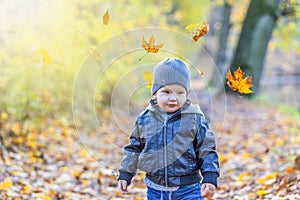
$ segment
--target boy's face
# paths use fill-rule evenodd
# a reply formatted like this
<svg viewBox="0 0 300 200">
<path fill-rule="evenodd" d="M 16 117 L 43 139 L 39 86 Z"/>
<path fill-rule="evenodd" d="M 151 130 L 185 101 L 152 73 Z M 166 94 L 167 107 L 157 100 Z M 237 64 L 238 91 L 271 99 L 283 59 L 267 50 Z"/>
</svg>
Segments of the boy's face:
<svg viewBox="0 0 300 200">
<path fill-rule="evenodd" d="M 174 112 L 180 109 L 185 101 L 187 97 L 187 93 L 185 89 L 182 85 L 178 84 L 172 84 L 164 86 L 163 87 L 159 89 L 156 93 L 156 97 L 158 105 L 166 112 Z"/>
</svg>

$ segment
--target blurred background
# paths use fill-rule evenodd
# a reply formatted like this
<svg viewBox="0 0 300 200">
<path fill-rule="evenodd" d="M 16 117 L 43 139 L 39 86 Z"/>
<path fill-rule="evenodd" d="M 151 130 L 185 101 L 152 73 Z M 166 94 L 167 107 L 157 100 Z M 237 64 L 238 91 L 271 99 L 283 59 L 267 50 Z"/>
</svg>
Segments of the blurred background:
<svg viewBox="0 0 300 200">
<path fill-rule="evenodd" d="M 173 30 L 192 38 L 192 33 L 185 30 L 186 25 L 205 22 L 210 25 L 210 32 L 197 42 L 204 48 L 213 59 L 219 71 L 224 77 L 222 85 L 226 84 L 225 73 L 230 69 L 237 68 L 237 63 L 259 69 L 255 71 L 244 68 L 245 74 L 253 76 L 253 81 L 255 98 L 266 100 L 271 103 L 288 105 L 297 112 L 300 108 L 300 99 L 298 90 L 300 85 L 300 51 L 299 4 L 298 0 L 284 0 L 272 3 L 266 1 L 264 6 L 254 1 L 253 5 L 257 11 L 254 16 L 271 16 L 270 19 L 256 17 L 252 16 L 253 22 L 248 22 L 248 32 L 265 23 L 273 25 L 261 31 L 266 33 L 262 41 L 250 35 L 243 37 L 256 47 L 238 45 L 250 1 L 246 0 L 241 1 L 203 0 L 196 1 L 160 0 L 152 0 L 142 1 L 136 0 L 114 1 L 97 0 L 75 1 L 71 0 L 59 1 L 12 0 L 0 2 L 0 112 L 8 112 L 10 117 L 20 120 L 39 120 L 46 116 L 57 118 L 71 119 L 72 93 L 77 73 L 88 56 L 98 56 L 96 50 L 98 45 L 123 32 L 139 28 L 152 27 L 161 27 Z M 240 46 L 245 49 L 256 49 L 263 58 L 259 58 L 253 53 L 247 54 L 250 61 L 236 62 L 236 49 L 241 52 Z M 213 80 L 217 72 L 213 68 L 211 72 L 206 72 L 206 78 L 210 83 L 212 87 L 219 87 Z M 112 89 L 118 78 L 110 77 L 106 84 L 106 92 Z M 103 24 L 103 16 L 107 10 L 110 18 L 107 25 Z M 102 94 L 103 105 L 109 104 L 110 99 L 103 97 L 111 94 Z M 159 38 L 156 43 L 164 43 L 163 38 Z M 251 65 L 252 60 L 262 60 Z M 188 52 L 192 55 L 197 56 L 196 52 Z M 145 36 L 147 42 L 150 35 Z M 121 68 L 116 67 L 116 72 Z"/>
</svg>

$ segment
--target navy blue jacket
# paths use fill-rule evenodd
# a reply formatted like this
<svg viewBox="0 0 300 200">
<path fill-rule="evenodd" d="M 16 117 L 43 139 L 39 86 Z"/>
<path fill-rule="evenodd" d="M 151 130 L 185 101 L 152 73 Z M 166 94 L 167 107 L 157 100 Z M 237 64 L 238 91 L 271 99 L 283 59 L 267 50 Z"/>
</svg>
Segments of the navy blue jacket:
<svg viewBox="0 0 300 200">
<path fill-rule="evenodd" d="M 125 156 L 119 170 L 120 174 L 118 180 L 126 180 L 129 186 L 133 177 L 138 169 L 145 171 L 148 179 L 160 185 L 171 187 L 193 184 L 202 180 L 203 183 L 211 183 L 217 186 L 217 179 L 219 175 L 219 167 L 218 156 L 215 149 L 214 133 L 209 130 L 207 122 L 203 114 L 198 105 L 192 105 L 188 99 L 181 109 L 171 114 L 166 113 L 160 108 L 155 100 L 151 100 L 149 105 L 138 117 L 136 121 L 135 127 L 130 137 L 130 143 L 124 148 Z"/>
</svg>

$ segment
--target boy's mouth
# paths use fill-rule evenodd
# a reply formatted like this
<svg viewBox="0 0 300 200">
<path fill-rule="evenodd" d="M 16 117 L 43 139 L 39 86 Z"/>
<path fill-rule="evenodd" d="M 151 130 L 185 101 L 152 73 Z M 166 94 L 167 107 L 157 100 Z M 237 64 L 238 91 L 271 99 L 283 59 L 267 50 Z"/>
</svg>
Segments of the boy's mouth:
<svg viewBox="0 0 300 200">
<path fill-rule="evenodd" d="M 176 104 L 172 103 L 174 104 L 166 104 L 170 107 L 176 107 L 178 105 Z"/>
</svg>

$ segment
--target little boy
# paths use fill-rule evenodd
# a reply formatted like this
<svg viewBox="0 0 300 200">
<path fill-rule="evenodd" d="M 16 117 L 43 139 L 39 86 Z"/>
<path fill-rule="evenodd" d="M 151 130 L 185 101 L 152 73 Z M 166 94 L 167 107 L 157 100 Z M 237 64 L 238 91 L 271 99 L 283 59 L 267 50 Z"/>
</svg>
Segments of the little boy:
<svg viewBox="0 0 300 200">
<path fill-rule="evenodd" d="M 147 186 L 147 199 L 152 200 L 166 199 L 171 200 L 183 200 L 211 198 L 214 194 L 217 186 L 217 179 L 219 175 L 219 167 L 218 156 L 216 152 L 214 136 L 210 130 L 203 114 L 198 105 L 191 104 L 190 100 L 187 97 L 190 90 L 190 71 L 186 64 L 181 60 L 177 58 L 167 58 L 156 65 L 154 72 L 154 78 L 152 86 L 152 94 L 154 98 L 151 100 L 149 105 L 138 117 L 136 121 L 135 127 L 130 137 L 130 143 L 124 148 L 125 156 L 119 170 L 118 187 L 121 193 L 128 193 L 127 188 L 130 184 L 132 178 L 138 169 L 146 172 L 145 182 Z"/>
</svg>

